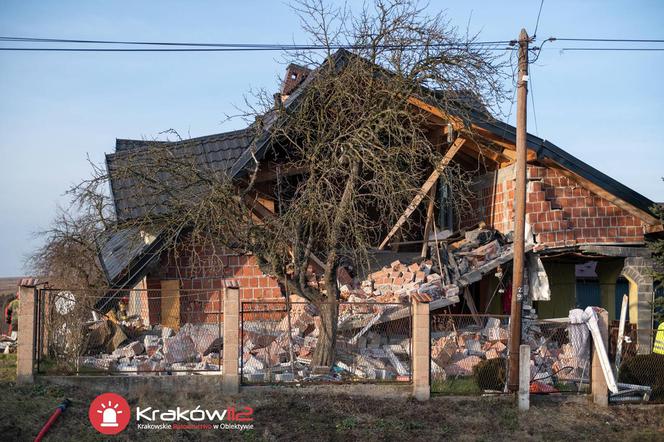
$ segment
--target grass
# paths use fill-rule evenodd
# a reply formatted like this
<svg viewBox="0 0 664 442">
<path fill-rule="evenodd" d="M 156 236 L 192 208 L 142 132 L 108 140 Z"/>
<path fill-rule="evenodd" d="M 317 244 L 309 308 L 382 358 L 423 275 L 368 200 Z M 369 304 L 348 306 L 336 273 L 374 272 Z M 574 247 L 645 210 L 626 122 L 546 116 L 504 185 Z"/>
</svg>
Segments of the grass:
<svg viewBox="0 0 664 442">
<path fill-rule="evenodd" d="M 0 354 L 0 382 L 9 382 L 15 380 L 16 374 L 16 353 L 10 354 Z"/>
<path fill-rule="evenodd" d="M 432 385 L 432 393 L 447 395 L 478 395 L 482 393 L 482 391 L 472 377 L 460 377 L 455 379 L 451 378 L 444 380 L 433 380 Z"/>
<path fill-rule="evenodd" d="M 580 401 L 556 402 L 537 398 L 530 411 L 523 414 L 517 413 L 512 397 L 483 397 L 437 396 L 422 404 L 409 398 L 380 396 L 360 397 L 342 393 L 326 393 L 324 388 L 312 389 L 283 388 L 249 388 L 239 397 L 224 396 L 218 391 L 179 391 L 158 394 L 146 388 L 138 388 L 125 396 L 133 410 L 136 406 L 166 409 L 175 407 L 221 409 L 231 405 L 254 407 L 254 430 L 241 432 L 139 430 L 132 424 L 112 440 L 169 441 L 196 441 L 225 439 L 245 441 L 266 441 L 289 440 L 298 441 L 393 440 L 397 441 L 422 440 L 498 441 L 507 440 L 586 440 L 591 439 L 607 441 L 664 440 L 664 405 L 637 406 L 627 405 L 599 408 Z M 9 377 L 3 377 L 0 386 L 3 392 L 0 409 L 0 434 L 3 440 L 32 440 L 59 402 L 66 397 L 73 402 L 45 438 L 45 442 L 65 440 L 90 441 L 110 440 L 93 430 L 88 421 L 88 406 L 97 393 L 74 387 L 63 388 L 39 384 L 18 387 Z M 9 374 L 15 365 L 14 357 L 2 357 L 0 361 L 0 372 Z M 469 384 L 457 381 L 453 385 L 461 391 L 467 391 Z"/>
</svg>

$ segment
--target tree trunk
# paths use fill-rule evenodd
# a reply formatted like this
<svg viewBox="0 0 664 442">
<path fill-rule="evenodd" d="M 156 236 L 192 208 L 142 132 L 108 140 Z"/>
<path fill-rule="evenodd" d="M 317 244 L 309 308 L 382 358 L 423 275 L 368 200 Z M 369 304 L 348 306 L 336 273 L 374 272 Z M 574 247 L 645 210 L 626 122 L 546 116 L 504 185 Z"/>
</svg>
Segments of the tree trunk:
<svg viewBox="0 0 664 442">
<path fill-rule="evenodd" d="M 312 367 L 319 366 L 323 366 L 331 368 L 335 361 L 336 337 L 338 313 L 338 304 L 336 300 L 329 300 L 325 297 L 323 302 L 317 304 L 321 321 L 321 324 L 317 341 L 316 347 L 314 351 L 311 363 Z"/>
</svg>

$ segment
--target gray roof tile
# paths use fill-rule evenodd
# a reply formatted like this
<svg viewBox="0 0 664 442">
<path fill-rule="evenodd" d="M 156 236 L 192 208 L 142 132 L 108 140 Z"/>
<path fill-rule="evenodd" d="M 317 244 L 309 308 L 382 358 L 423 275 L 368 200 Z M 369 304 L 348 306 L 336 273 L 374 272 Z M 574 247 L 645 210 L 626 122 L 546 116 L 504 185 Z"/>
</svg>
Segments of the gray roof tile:
<svg viewBox="0 0 664 442">
<path fill-rule="evenodd" d="M 168 148 L 175 158 L 187 161 L 192 161 L 200 167 L 216 173 L 228 174 L 232 166 L 253 141 L 254 129 L 250 127 L 246 129 L 201 137 L 175 142 L 159 142 L 117 139 L 116 144 L 116 152 L 106 156 L 106 160 L 111 182 L 111 188 L 117 216 L 119 221 L 125 221 L 137 218 L 150 214 L 160 214 L 165 212 L 166 195 L 156 189 L 145 188 L 147 183 L 138 181 L 122 171 L 133 162 L 143 161 L 142 155 L 148 155 L 151 148 L 163 146 Z M 159 174 L 161 181 L 173 180 L 164 172 Z M 177 186 L 177 181 L 172 182 Z"/>
</svg>

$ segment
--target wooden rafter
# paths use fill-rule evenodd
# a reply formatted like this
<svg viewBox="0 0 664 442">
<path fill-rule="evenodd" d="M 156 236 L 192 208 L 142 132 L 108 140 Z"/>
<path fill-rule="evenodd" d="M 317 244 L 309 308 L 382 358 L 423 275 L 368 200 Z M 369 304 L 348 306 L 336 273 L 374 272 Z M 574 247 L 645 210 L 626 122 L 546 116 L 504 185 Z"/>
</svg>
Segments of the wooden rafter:
<svg viewBox="0 0 664 442">
<path fill-rule="evenodd" d="M 408 102 L 412 105 L 429 113 L 439 118 L 444 121 L 448 121 L 452 123 L 454 130 L 459 130 L 463 128 L 463 121 L 459 118 L 448 114 L 442 111 L 437 107 L 426 103 L 418 98 L 413 97 L 409 97 Z"/>
<path fill-rule="evenodd" d="M 429 200 L 427 209 L 425 229 L 424 230 L 423 243 L 421 251 L 421 258 L 426 258 L 429 244 L 429 235 L 432 228 L 432 224 L 434 223 L 434 213 L 436 190 L 436 186 L 434 185 L 429 192 Z"/>
<path fill-rule="evenodd" d="M 645 233 L 651 233 L 664 231 L 664 225 L 661 220 L 650 213 L 638 208 L 605 190 L 600 186 L 568 170 L 559 164 L 552 160 L 548 160 L 541 161 L 548 166 L 556 168 L 560 173 L 577 182 L 593 193 L 611 202 L 617 206 L 645 222 Z M 500 155 L 510 159 L 499 163 L 501 168 L 511 165 L 514 161 L 514 156 L 513 152 L 516 148 L 515 143 L 507 140 L 484 128 L 471 124 L 472 132 L 477 134 L 503 149 Z M 422 110 L 429 112 L 434 115 L 439 119 L 451 122 L 455 131 L 461 131 L 464 127 L 462 120 L 445 112 L 439 108 L 414 97 L 409 97 L 408 102 Z M 529 162 L 538 160 L 537 152 L 531 149 L 527 149 L 527 161 Z"/>
<path fill-rule="evenodd" d="M 255 182 L 257 183 L 275 180 L 278 176 L 283 177 L 302 174 L 307 172 L 308 168 L 304 167 L 284 166 L 280 166 L 277 164 L 270 162 L 268 162 L 265 166 L 261 166 L 260 170 L 257 173 Z M 278 170 L 279 166 L 281 168 Z"/>
<path fill-rule="evenodd" d="M 466 140 L 458 137 L 445 154 L 443 158 L 438 164 L 432 173 L 422 186 L 416 195 L 406 209 L 404 213 L 399 219 L 379 246 L 378 249 L 381 250 L 387 245 L 389 241 L 402 226 L 416 209 L 434 185 L 442 172 L 465 142 Z"/>
</svg>

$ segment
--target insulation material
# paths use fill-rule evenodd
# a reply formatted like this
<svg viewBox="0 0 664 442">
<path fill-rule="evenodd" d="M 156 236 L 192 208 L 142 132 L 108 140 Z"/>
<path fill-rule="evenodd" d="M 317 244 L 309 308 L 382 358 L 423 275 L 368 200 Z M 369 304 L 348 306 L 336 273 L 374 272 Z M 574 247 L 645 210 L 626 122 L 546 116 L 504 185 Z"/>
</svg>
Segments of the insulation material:
<svg viewBox="0 0 664 442">
<path fill-rule="evenodd" d="M 528 278 L 530 290 L 533 301 L 550 301 L 551 297 L 551 292 L 548 277 L 542 262 L 538 255 L 532 253 L 528 253 L 527 258 Z"/>
<path fill-rule="evenodd" d="M 608 388 L 612 393 L 617 394 L 618 392 L 618 387 L 616 383 L 615 378 L 611 369 L 608 357 L 598 325 L 598 318 L 596 313 L 592 307 L 587 307 L 584 311 L 577 309 L 571 310 L 569 314 L 570 322 L 573 324 L 586 324 L 592 335 L 596 351 L 599 357 L 600 363 L 605 376 Z"/>
<path fill-rule="evenodd" d="M 589 336 L 590 332 L 587 326 L 585 326 L 585 320 L 583 317 L 583 311 L 579 309 L 570 310 L 569 315 L 570 323 L 567 328 L 568 332 L 569 340 L 573 348 L 575 354 L 579 361 L 584 361 L 589 360 L 590 356 Z"/>
</svg>

